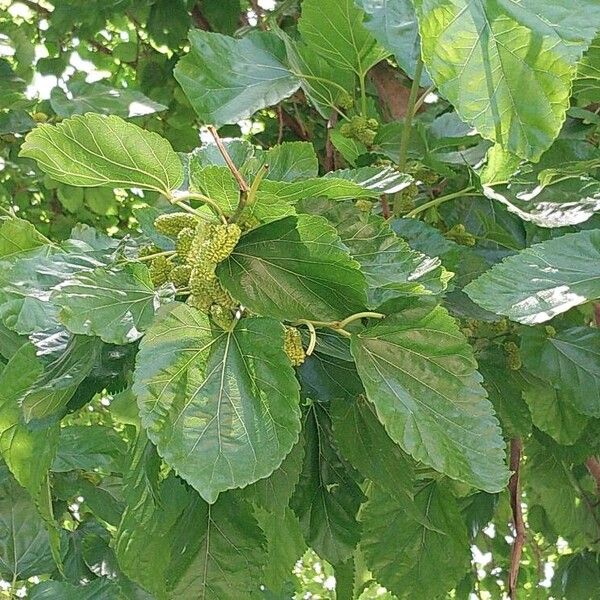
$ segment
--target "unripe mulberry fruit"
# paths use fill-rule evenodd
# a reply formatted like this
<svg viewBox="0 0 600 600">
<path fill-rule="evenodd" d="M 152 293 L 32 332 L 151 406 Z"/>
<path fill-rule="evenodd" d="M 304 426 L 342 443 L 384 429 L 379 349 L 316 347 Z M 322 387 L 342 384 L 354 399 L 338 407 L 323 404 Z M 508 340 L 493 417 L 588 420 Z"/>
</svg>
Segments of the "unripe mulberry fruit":
<svg viewBox="0 0 600 600">
<path fill-rule="evenodd" d="M 373 202 L 365 199 L 358 199 L 355 204 L 356 208 L 363 212 L 370 213 L 373 207 Z"/>
<path fill-rule="evenodd" d="M 469 232 L 468 232 L 463 224 L 456 224 L 449 230 L 445 233 L 445 237 L 454 241 L 459 244 L 467 246 L 472 246 L 476 244 L 476 238 Z"/>
<path fill-rule="evenodd" d="M 340 133 L 345 137 L 356 140 L 368 146 L 372 145 L 375 139 L 379 125 L 376 119 L 371 118 L 367 118 L 361 115 L 358 115 L 351 118 L 349 122 L 343 124 L 340 128 Z"/>
<path fill-rule="evenodd" d="M 194 228 L 198 225 L 198 220 L 194 215 L 183 212 L 176 212 L 163 214 L 156 218 L 154 222 L 154 227 L 158 232 L 171 237 L 177 237 L 180 231 L 186 228 Z"/>
<path fill-rule="evenodd" d="M 196 235 L 196 231 L 195 228 L 185 227 L 178 233 L 176 241 L 176 251 L 179 257 L 184 260 L 187 260 L 192 246 L 193 241 Z"/>
<path fill-rule="evenodd" d="M 170 273 L 169 276 L 170 281 L 178 288 L 186 287 L 189 282 L 192 269 L 190 265 L 184 264 L 182 265 L 178 265 L 173 268 Z"/>
<path fill-rule="evenodd" d="M 42 112 L 34 112 L 32 116 L 33 120 L 37 123 L 44 123 L 48 120 L 48 116 L 46 113 Z"/>
<path fill-rule="evenodd" d="M 506 342 L 504 346 L 507 358 L 507 362 L 509 369 L 514 370 L 519 370 L 522 366 L 522 362 L 518 345 L 514 342 Z"/>
<path fill-rule="evenodd" d="M 285 329 L 284 346 L 284 350 L 291 362 L 293 366 L 300 366 L 304 361 L 306 355 L 302 343 L 302 338 L 298 329 L 294 327 L 286 326 Z"/>
<path fill-rule="evenodd" d="M 150 276 L 153 283 L 156 287 L 159 287 L 168 281 L 172 266 L 166 256 L 158 256 L 151 261 L 150 268 Z"/>
<path fill-rule="evenodd" d="M 337 104 L 341 109 L 347 110 L 351 108 L 354 104 L 354 99 L 348 92 L 344 92 L 340 94 L 337 100 Z"/>
<path fill-rule="evenodd" d="M 233 313 L 230 309 L 224 307 L 218 304 L 213 304 L 210 308 L 210 314 L 214 322 L 225 331 L 231 331 L 235 322 L 235 317 Z"/>
<path fill-rule="evenodd" d="M 216 263 L 220 263 L 229 257 L 239 240 L 242 232 L 239 226 L 235 224 L 229 224 L 227 225 L 220 225 L 215 227 L 213 234 L 210 240 L 210 244 L 207 248 L 206 260 Z"/>
<path fill-rule="evenodd" d="M 396 201 L 395 206 L 398 215 L 402 215 L 406 214 L 415 208 L 415 199 L 418 193 L 418 188 L 415 182 L 412 182 L 411 184 L 399 192 Z"/>
</svg>

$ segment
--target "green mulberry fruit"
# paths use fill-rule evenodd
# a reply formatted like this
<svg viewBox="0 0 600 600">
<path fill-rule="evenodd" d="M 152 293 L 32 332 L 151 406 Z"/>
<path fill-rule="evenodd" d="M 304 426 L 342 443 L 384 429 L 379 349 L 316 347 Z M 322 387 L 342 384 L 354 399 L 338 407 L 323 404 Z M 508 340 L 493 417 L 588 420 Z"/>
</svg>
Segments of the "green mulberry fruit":
<svg viewBox="0 0 600 600">
<path fill-rule="evenodd" d="M 183 212 L 176 212 L 163 214 L 156 218 L 154 222 L 155 229 L 160 233 L 175 238 L 183 228 L 194 228 L 198 225 L 198 220 L 194 215 Z"/>
<path fill-rule="evenodd" d="M 184 260 L 187 260 L 192 246 L 193 241 L 196 236 L 196 228 L 185 227 L 178 233 L 176 241 L 176 251 L 179 257 Z"/>
<path fill-rule="evenodd" d="M 285 329 L 284 346 L 284 350 L 291 362 L 293 366 L 299 366 L 304 362 L 306 355 L 303 347 L 301 334 L 298 329 L 294 327 L 286 326 Z"/>
<path fill-rule="evenodd" d="M 340 132 L 345 138 L 354 139 L 368 146 L 372 145 L 375 139 L 379 125 L 376 119 L 365 117 L 361 115 L 358 115 L 351 118 L 349 122 L 343 124 L 340 128 Z"/>
<path fill-rule="evenodd" d="M 197 308 L 207 311 L 212 304 L 218 304 L 226 308 L 234 309 L 238 304 L 233 300 L 227 291 L 223 289 L 219 281 L 214 272 L 215 265 L 206 263 L 193 267 L 190 277 L 189 284 L 190 290 Z"/>
<path fill-rule="evenodd" d="M 172 269 L 172 265 L 166 256 L 158 256 L 152 260 L 149 268 L 151 280 L 156 287 L 159 287 L 168 281 L 170 273 Z"/>
<path fill-rule="evenodd" d="M 363 212 L 367 212 L 367 213 L 371 212 L 371 211 L 373 207 L 373 202 L 370 201 L 365 199 L 358 199 L 355 204 L 356 208 Z"/>
<path fill-rule="evenodd" d="M 196 266 L 208 262 L 207 256 L 211 244 L 211 240 L 214 235 L 215 225 L 209 223 L 201 222 L 195 230 L 195 235 L 191 242 L 187 255 L 188 260 L 192 266 Z"/>
<path fill-rule="evenodd" d="M 509 369 L 514 370 L 519 370 L 522 366 L 522 362 L 518 345 L 514 342 L 508 342 L 504 344 L 504 348 L 507 356 L 507 362 Z"/>
<path fill-rule="evenodd" d="M 173 268 L 170 273 L 169 276 L 170 281 L 178 288 L 182 288 L 187 286 L 189 282 L 192 269 L 191 265 L 184 264 L 178 265 Z"/>
<path fill-rule="evenodd" d="M 230 309 L 224 307 L 218 304 L 213 304 L 210 308 L 210 314 L 214 322 L 225 331 L 231 331 L 235 322 L 235 317 L 233 313 Z"/>
<path fill-rule="evenodd" d="M 354 99 L 349 93 L 344 91 L 340 95 L 337 100 L 337 104 L 341 109 L 347 110 L 351 108 L 354 104 Z"/>
<path fill-rule="evenodd" d="M 399 215 L 403 215 L 408 213 L 415 208 L 415 199 L 418 194 L 418 188 L 415 182 L 412 182 L 411 184 L 399 192 L 394 206 L 397 214 Z"/>
<path fill-rule="evenodd" d="M 214 228 L 207 251 L 206 258 L 209 262 L 219 263 L 225 260 L 232 252 L 239 240 L 242 232 L 239 226 L 235 224 L 219 225 Z"/>
<path fill-rule="evenodd" d="M 445 233 L 445 237 L 454 241 L 459 244 L 467 246 L 473 246 L 476 242 L 476 238 L 469 232 L 468 232 L 463 224 L 456 224 L 449 230 Z"/>
</svg>

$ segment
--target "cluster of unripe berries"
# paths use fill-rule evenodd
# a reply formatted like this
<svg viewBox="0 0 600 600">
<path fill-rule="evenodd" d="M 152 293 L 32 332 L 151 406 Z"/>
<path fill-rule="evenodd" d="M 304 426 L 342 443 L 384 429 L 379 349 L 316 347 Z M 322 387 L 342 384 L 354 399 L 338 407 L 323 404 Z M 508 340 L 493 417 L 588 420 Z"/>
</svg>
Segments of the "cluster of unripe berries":
<svg viewBox="0 0 600 600">
<path fill-rule="evenodd" d="M 368 118 L 362 115 L 358 115 L 352 117 L 348 122 L 343 124 L 340 128 L 340 132 L 344 137 L 358 141 L 367 146 L 371 146 L 373 144 L 376 137 L 379 124 L 377 120 L 373 118 Z"/>
<path fill-rule="evenodd" d="M 170 281 L 178 288 L 189 288 L 190 294 L 187 302 L 192 306 L 210 314 L 215 322 L 224 328 L 229 329 L 233 323 L 237 303 L 221 285 L 215 273 L 217 265 L 230 255 L 241 236 L 241 229 L 235 224 L 208 223 L 191 214 L 180 212 L 161 214 L 154 222 L 155 229 L 160 233 L 174 239 L 176 251 L 174 256 L 158 255 L 150 261 L 150 274 L 154 285 L 158 287 Z M 140 256 L 149 255 L 157 251 L 153 247 L 141 249 Z"/>
<path fill-rule="evenodd" d="M 148 246 L 141 249 L 139 257 L 158 255 L 150 260 L 150 274 L 153 283 L 157 288 L 170 281 L 178 288 L 189 288 L 190 294 L 187 300 L 188 304 L 210 315 L 215 323 L 226 330 L 230 330 L 235 322 L 235 312 L 239 305 L 221 285 L 216 274 L 217 265 L 228 258 L 239 241 L 242 231 L 236 223 L 225 224 L 205 222 L 190 213 L 177 212 L 160 215 L 154 222 L 156 231 L 175 240 L 175 255 L 162 254 L 159 248 Z M 304 363 L 305 355 L 300 332 L 296 328 L 285 326 L 284 350 L 295 367 Z"/>
</svg>

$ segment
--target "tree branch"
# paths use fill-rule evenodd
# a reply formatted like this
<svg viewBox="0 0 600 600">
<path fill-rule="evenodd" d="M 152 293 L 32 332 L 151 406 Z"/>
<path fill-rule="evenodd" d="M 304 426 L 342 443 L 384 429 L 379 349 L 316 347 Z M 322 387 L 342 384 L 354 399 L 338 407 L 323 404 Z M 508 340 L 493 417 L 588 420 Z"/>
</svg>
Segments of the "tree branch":
<svg viewBox="0 0 600 600">
<path fill-rule="evenodd" d="M 26 6 L 37 13 L 45 17 L 49 17 L 52 13 L 52 11 L 46 8 L 31 0 L 19 0 L 20 3 Z"/>
<path fill-rule="evenodd" d="M 198 28 L 207 31 L 212 31 L 210 24 L 202 12 L 202 11 L 198 2 L 191 8 L 191 14 L 194 25 Z"/>
<path fill-rule="evenodd" d="M 520 480 L 520 467 L 522 451 L 522 442 L 521 438 L 512 438 L 510 446 L 510 468 L 513 473 L 509 481 L 508 485 L 515 532 L 515 539 L 512 546 L 510 567 L 508 585 L 508 594 L 511 600 L 516 600 L 517 596 L 517 582 L 525 536 L 525 528 L 522 511 L 521 503 Z"/>
<path fill-rule="evenodd" d="M 600 461 L 594 456 L 592 456 L 587 459 L 585 464 L 591 476 L 595 479 L 596 483 L 597 491 L 599 497 L 600 495 Z"/>
<path fill-rule="evenodd" d="M 207 126 L 207 127 L 213 138 L 218 149 L 238 184 L 240 192 L 249 192 L 250 188 L 241 174 L 238 170 L 226 149 L 215 127 L 211 125 Z"/>
<path fill-rule="evenodd" d="M 285 126 L 294 132 L 295 135 L 302 140 L 308 140 L 309 136 L 307 132 L 301 123 L 282 108 L 281 109 L 281 116 L 284 126 Z"/>
<path fill-rule="evenodd" d="M 335 148 L 331 140 L 331 131 L 335 126 L 337 122 L 338 113 L 334 111 L 331 116 L 327 123 L 326 139 L 325 152 L 325 171 L 327 172 L 335 170 L 336 166 L 335 161 Z"/>
</svg>

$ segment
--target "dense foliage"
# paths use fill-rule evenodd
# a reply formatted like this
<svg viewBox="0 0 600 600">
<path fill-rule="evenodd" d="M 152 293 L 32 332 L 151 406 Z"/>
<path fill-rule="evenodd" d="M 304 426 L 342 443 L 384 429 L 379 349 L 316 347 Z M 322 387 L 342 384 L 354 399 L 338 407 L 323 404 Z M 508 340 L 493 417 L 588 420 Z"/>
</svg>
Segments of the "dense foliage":
<svg viewBox="0 0 600 600">
<path fill-rule="evenodd" d="M 557 598 L 600 599 L 600 162 L 600 4 L 595 0 L 54 0 L 0 0 L 0 573 L 3 595 L 41 600 L 196 600 L 320 598 Z"/>
</svg>

